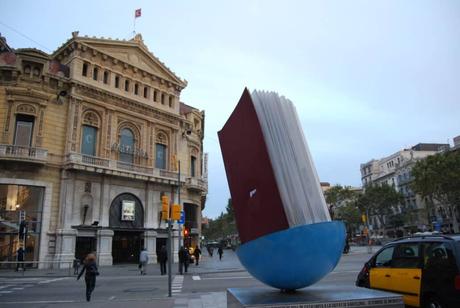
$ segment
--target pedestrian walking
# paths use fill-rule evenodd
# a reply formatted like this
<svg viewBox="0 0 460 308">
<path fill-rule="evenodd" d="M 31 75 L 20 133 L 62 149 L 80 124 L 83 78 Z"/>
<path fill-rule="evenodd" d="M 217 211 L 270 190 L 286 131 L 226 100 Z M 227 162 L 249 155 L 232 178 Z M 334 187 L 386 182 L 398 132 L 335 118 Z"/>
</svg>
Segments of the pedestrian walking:
<svg viewBox="0 0 460 308">
<path fill-rule="evenodd" d="M 187 249 L 183 246 L 182 245 L 178 253 L 179 259 L 179 271 L 180 275 L 183 275 L 184 268 L 185 269 L 185 273 L 187 272 L 189 259 L 189 254 Z"/>
<path fill-rule="evenodd" d="M 222 259 L 223 251 L 222 247 L 221 246 L 218 248 L 219 260 L 221 260 Z"/>
<path fill-rule="evenodd" d="M 76 258 L 74 258 L 73 263 L 74 275 L 78 275 L 80 264 L 80 259 Z"/>
<path fill-rule="evenodd" d="M 77 278 L 78 281 L 85 271 L 86 294 L 86 300 L 89 302 L 91 298 L 91 295 L 95 288 L 96 284 L 96 278 L 99 274 L 98 269 L 96 263 L 96 257 L 93 253 L 89 253 L 86 257 L 83 263 L 83 267 L 80 273 Z"/>
<path fill-rule="evenodd" d="M 20 270 L 19 269 L 20 266 L 24 272 L 25 270 L 24 262 L 25 252 L 24 250 L 21 246 L 17 251 L 17 261 L 16 271 Z"/>
<path fill-rule="evenodd" d="M 146 248 L 143 248 L 141 252 L 140 251 L 139 264 L 140 274 L 142 275 L 146 275 L 146 271 L 149 258 L 148 255 Z"/>
<path fill-rule="evenodd" d="M 213 257 L 213 250 L 214 250 L 212 246 L 208 245 L 207 248 L 208 253 L 210 257 Z"/>
<path fill-rule="evenodd" d="M 160 267 L 161 275 L 165 275 L 166 273 L 166 263 L 168 258 L 167 254 L 167 250 L 165 246 L 163 245 L 157 255 L 158 261 L 160 263 Z"/>
<path fill-rule="evenodd" d="M 201 253 L 201 251 L 199 247 L 200 246 L 197 246 L 194 251 L 193 254 L 194 254 L 196 266 L 200 265 L 199 264 L 199 261 Z"/>
</svg>

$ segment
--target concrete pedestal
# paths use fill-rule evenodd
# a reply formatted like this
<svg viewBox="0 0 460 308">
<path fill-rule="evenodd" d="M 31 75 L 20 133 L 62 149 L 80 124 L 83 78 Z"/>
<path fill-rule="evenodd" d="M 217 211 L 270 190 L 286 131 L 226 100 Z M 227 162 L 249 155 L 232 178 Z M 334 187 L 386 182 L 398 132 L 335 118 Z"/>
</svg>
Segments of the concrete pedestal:
<svg viewBox="0 0 460 308">
<path fill-rule="evenodd" d="M 350 307 L 404 308 L 402 296 L 397 294 L 362 288 L 351 286 L 312 286 L 305 289 L 298 290 L 294 293 L 283 293 L 279 290 L 270 288 L 235 288 L 227 289 L 227 307 L 230 308 L 268 307 L 273 308 L 320 308 L 332 307 L 337 308 L 343 307 L 352 308 Z"/>
</svg>

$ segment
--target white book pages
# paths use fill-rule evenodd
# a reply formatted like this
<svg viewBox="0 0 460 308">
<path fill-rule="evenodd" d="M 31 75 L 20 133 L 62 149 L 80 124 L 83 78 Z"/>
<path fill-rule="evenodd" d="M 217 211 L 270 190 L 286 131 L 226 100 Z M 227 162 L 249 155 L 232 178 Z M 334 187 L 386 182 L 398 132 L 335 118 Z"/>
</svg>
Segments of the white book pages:
<svg viewBox="0 0 460 308">
<path fill-rule="evenodd" d="M 264 137 L 278 187 L 287 219 L 290 227 L 326 221 L 330 221 L 330 216 L 320 185 L 318 176 L 312 160 L 304 134 L 295 108 L 292 102 L 284 97 L 280 97 L 276 92 L 254 91 L 251 95 Z"/>
</svg>

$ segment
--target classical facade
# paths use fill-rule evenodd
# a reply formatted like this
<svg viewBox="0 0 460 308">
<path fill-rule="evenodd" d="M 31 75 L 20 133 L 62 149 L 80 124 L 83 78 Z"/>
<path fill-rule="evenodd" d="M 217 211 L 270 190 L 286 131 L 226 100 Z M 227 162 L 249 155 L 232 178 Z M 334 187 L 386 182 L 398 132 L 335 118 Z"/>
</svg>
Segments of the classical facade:
<svg viewBox="0 0 460 308">
<path fill-rule="evenodd" d="M 411 233 L 430 229 L 432 224 L 431 217 L 437 214 L 428 212 L 425 202 L 421 196 L 414 193 L 411 188 L 411 183 L 413 179 L 411 171 L 416 162 L 429 156 L 449 148 L 449 144 L 434 144 L 420 143 L 408 149 L 405 149 L 378 160 L 374 159 L 360 165 L 362 184 L 364 189 L 370 185 L 379 185 L 386 184 L 393 187 L 402 194 L 404 201 L 400 204 L 393 205 L 393 215 L 385 217 L 383 222 L 378 220 L 375 216 L 369 218 L 374 230 L 373 233 L 377 235 L 383 235 L 384 232 L 389 231 L 392 236 L 395 228 L 399 228 L 401 233 Z M 401 225 L 401 218 L 405 216 L 405 222 Z"/>
<path fill-rule="evenodd" d="M 129 41 L 82 37 L 75 31 L 69 40 L 50 55 L 36 49 L 11 49 L 3 37 L 0 42 L 0 187 L 0 240 L 2 260 L 13 260 L 18 245 L 18 214 L 23 212 L 28 225 L 25 247 L 27 260 L 58 262 L 68 262 L 91 251 L 96 252 L 100 265 L 128 262 L 137 262 L 140 249 L 145 246 L 152 262 L 156 262 L 156 250 L 166 243 L 166 224 L 161 218 L 161 196 L 167 195 L 173 203 L 182 203 L 188 235 L 183 241 L 192 247 L 198 243 L 201 231 L 201 212 L 205 205 L 207 189 L 206 166 L 203 161 L 204 112 L 180 102 L 180 93 L 188 85 L 148 50 L 139 34 Z M 174 251 L 178 249 L 179 226 L 174 224 Z"/>
</svg>

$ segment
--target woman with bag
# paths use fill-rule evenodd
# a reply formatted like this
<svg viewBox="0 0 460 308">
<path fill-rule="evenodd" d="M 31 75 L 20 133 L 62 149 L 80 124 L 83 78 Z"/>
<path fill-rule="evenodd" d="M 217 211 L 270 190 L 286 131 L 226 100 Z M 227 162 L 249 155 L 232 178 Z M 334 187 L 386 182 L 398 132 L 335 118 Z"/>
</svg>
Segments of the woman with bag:
<svg viewBox="0 0 460 308">
<path fill-rule="evenodd" d="M 77 279 L 78 281 L 85 271 L 86 271 L 85 275 L 86 291 L 86 298 L 88 302 L 89 302 L 91 298 L 91 294 L 93 291 L 95 287 L 96 283 L 96 276 L 99 275 L 98 269 L 96 263 L 96 257 L 93 253 L 89 253 L 86 257 L 84 261 L 84 265 L 79 275 L 78 275 Z"/>
</svg>

